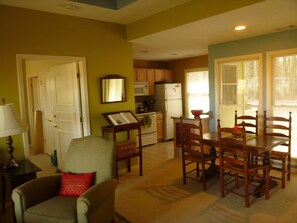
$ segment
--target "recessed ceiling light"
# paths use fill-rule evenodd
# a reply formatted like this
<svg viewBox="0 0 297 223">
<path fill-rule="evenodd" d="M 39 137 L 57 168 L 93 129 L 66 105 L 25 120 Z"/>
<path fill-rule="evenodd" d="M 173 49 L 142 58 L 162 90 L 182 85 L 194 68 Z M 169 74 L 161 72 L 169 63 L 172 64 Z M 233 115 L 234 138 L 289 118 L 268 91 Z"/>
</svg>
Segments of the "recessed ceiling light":
<svg viewBox="0 0 297 223">
<path fill-rule="evenodd" d="M 245 25 L 238 25 L 240 26 L 236 26 L 235 29 L 237 31 L 243 30 L 247 28 L 246 27 Z"/>
</svg>

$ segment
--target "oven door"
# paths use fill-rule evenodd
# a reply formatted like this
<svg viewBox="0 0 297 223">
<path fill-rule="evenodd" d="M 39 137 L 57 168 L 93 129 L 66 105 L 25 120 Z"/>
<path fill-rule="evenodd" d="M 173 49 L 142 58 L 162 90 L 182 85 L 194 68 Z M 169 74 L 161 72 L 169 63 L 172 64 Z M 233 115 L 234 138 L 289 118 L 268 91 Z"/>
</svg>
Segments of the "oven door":
<svg viewBox="0 0 297 223">
<path fill-rule="evenodd" d="M 156 119 L 156 115 L 155 113 L 153 114 L 146 114 L 136 115 L 136 116 L 142 125 L 141 126 L 141 132 L 142 146 L 144 146 L 157 143 L 157 128 Z M 138 137 L 137 138 L 138 140 Z"/>
<path fill-rule="evenodd" d="M 156 120 L 156 114 L 150 114 L 146 115 L 144 114 L 140 114 L 142 115 L 137 115 L 137 117 L 141 124 L 141 133 L 142 135 L 154 132 L 156 132 L 157 127 Z"/>
<path fill-rule="evenodd" d="M 145 134 L 141 136 L 142 144 L 142 146 L 148 146 L 146 145 L 156 144 L 157 142 L 157 133 L 155 132 L 153 133 Z M 140 145 L 138 144 L 137 144 L 138 146 Z"/>
</svg>

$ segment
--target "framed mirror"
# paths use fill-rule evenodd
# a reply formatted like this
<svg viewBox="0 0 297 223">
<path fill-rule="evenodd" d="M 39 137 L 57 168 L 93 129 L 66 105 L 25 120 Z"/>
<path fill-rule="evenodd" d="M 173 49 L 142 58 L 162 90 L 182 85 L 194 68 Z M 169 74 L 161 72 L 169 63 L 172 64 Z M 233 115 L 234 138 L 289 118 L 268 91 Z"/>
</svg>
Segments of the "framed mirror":
<svg viewBox="0 0 297 223">
<path fill-rule="evenodd" d="M 100 78 L 101 94 L 101 103 L 107 103 L 122 102 L 126 101 L 126 78 L 124 77 L 119 76 L 119 75 L 112 74 L 106 76 L 102 78 Z"/>
</svg>

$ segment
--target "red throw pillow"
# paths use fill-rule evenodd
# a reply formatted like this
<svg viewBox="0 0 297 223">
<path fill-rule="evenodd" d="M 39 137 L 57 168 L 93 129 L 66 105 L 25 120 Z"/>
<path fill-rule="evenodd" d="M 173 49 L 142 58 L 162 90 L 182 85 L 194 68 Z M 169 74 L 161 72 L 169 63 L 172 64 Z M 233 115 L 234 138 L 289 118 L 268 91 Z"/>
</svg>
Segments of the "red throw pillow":
<svg viewBox="0 0 297 223">
<path fill-rule="evenodd" d="M 92 172 L 92 173 L 79 174 L 63 173 L 62 176 L 60 188 L 58 193 L 59 195 L 68 196 L 79 196 L 91 187 L 95 173 L 96 172 Z"/>
</svg>

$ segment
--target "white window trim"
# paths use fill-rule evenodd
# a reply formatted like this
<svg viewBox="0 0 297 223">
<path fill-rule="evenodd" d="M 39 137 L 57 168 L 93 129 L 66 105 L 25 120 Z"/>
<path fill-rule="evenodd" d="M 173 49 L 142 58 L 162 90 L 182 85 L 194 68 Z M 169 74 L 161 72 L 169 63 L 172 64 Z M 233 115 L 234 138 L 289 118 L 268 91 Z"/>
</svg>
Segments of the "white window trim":
<svg viewBox="0 0 297 223">
<path fill-rule="evenodd" d="M 184 71 L 184 75 L 185 79 L 184 77 L 185 82 L 184 95 L 187 95 L 187 73 L 190 72 L 208 71 L 209 71 L 208 67 L 200 67 L 202 68 L 197 68 L 185 69 Z M 189 100 L 185 100 L 185 109 L 186 107 L 185 111 L 187 112 L 188 108 L 187 110 L 188 106 L 189 108 L 188 101 Z M 192 114 L 187 114 L 190 115 Z"/>
<path fill-rule="evenodd" d="M 258 59 L 259 61 L 259 87 L 260 85 L 259 94 L 259 105 L 258 110 L 262 112 L 263 106 L 263 90 L 264 92 L 263 85 L 263 74 L 262 76 L 263 68 L 263 64 L 262 53 L 258 53 L 254 54 L 251 54 L 239 56 L 229 57 L 217 59 L 215 59 L 215 74 L 214 78 L 215 84 L 215 110 L 214 115 L 215 113 L 215 120 L 217 120 L 220 116 L 220 93 L 221 95 L 220 88 L 220 81 L 221 66 L 219 66 L 223 63 L 229 63 L 246 60 L 254 59 Z M 261 125 L 261 123 L 258 124 Z"/>
<path fill-rule="evenodd" d="M 291 55 L 296 54 L 297 54 L 297 48 L 293 48 L 293 49 L 280 50 L 276 51 L 271 51 L 267 52 L 266 57 L 266 99 L 266 110 L 269 115 L 271 112 L 271 108 L 273 105 L 272 103 L 273 95 L 271 94 L 272 90 L 272 79 L 273 65 L 272 60 L 274 57 Z"/>
</svg>

